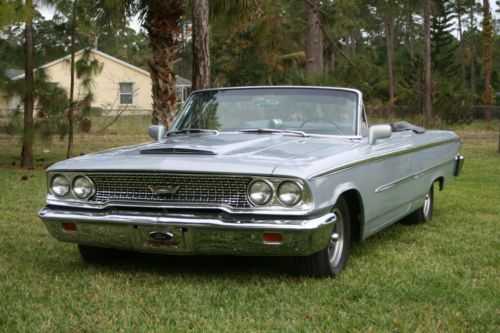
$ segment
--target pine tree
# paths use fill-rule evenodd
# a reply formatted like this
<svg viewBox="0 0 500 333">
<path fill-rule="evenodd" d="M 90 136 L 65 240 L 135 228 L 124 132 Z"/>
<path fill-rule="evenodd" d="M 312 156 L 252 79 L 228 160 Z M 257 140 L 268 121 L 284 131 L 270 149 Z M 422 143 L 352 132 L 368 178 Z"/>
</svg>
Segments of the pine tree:
<svg viewBox="0 0 500 333">
<path fill-rule="evenodd" d="M 447 0 L 436 0 L 435 13 L 432 18 L 431 28 L 432 54 L 432 65 L 434 71 L 448 77 L 453 77 L 457 75 L 459 66 L 455 60 L 455 52 L 458 47 L 455 37 L 451 33 L 455 23 L 455 18 L 451 1 Z"/>
</svg>

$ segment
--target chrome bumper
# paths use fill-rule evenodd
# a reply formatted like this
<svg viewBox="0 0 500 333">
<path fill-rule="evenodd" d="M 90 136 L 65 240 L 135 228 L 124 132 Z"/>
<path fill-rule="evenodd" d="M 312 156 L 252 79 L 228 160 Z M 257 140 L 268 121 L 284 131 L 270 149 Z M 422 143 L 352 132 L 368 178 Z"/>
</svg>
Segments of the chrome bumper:
<svg viewBox="0 0 500 333">
<path fill-rule="evenodd" d="M 458 177 L 460 175 L 464 162 L 465 159 L 464 156 L 461 155 L 457 155 L 455 158 L 455 163 L 454 176 Z"/>
<path fill-rule="evenodd" d="M 185 214 L 168 215 L 157 213 L 121 212 L 113 213 L 56 209 L 46 207 L 41 210 L 38 215 L 54 238 L 62 241 L 88 245 L 155 253 L 175 254 L 264 255 L 304 256 L 314 253 L 325 247 L 331 234 L 336 218 L 332 212 L 313 219 L 287 220 L 235 220 L 230 222 L 224 221 L 220 217 Z M 282 242 L 264 240 L 263 233 L 281 234 Z M 73 223 L 76 230 L 65 230 L 62 224 Z"/>
</svg>

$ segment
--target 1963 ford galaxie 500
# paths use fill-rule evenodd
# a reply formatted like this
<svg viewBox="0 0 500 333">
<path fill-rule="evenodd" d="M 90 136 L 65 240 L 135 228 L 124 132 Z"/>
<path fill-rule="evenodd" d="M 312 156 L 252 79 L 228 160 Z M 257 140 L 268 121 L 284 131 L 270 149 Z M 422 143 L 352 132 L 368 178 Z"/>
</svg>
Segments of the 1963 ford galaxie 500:
<svg viewBox="0 0 500 333">
<path fill-rule="evenodd" d="M 369 126 L 365 115 L 361 92 L 354 89 L 315 87 L 247 87 L 204 90 L 193 92 L 168 133 L 163 126 L 152 126 L 149 131 L 155 142 L 115 149 L 62 161 L 47 170 L 47 205 L 38 213 L 52 236 L 59 240 L 76 243 L 83 259 L 92 262 L 104 260 L 119 249 L 168 254 L 196 254 L 293 256 L 301 273 L 314 276 L 333 276 L 339 274 L 346 265 L 352 242 L 364 239 L 395 222 L 414 223 L 426 222 L 432 218 L 434 185 L 441 190 L 462 169 L 463 157 L 459 154 L 460 138 L 450 131 L 428 131 L 404 122 Z"/>
</svg>

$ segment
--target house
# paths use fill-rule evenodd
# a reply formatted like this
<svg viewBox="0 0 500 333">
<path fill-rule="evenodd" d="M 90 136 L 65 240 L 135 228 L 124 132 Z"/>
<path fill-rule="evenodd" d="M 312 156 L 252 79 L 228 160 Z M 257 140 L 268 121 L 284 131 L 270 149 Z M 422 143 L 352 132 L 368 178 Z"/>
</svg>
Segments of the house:
<svg viewBox="0 0 500 333">
<path fill-rule="evenodd" d="M 94 96 L 91 107 L 102 110 L 104 114 L 119 111 L 129 114 L 138 113 L 148 113 L 152 111 L 151 80 L 149 72 L 95 49 L 90 49 L 91 56 L 102 64 L 102 71 L 93 77 L 94 82 L 92 92 Z M 70 86 L 70 55 L 61 58 L 39 67 L 44 69 L 51 83 L 65 89 L 68 93 Z M 177 76 L 177 94 L 180 103 L 184 102 L 191 92 L 191 81 L 181 77 Z M 23 110 L 20 97 L 7 98 L 0 96 L 0 110 Z M 24 79 L 24 71 L 8 70 L 5 74 L 13 80 Z M 80 80 L 75 77 L 75 98 L 84 93 L 80 91 Z M 77 61 L 82 55 L 84 50 L 80 50 L 74 55 Z"/>
</svg>

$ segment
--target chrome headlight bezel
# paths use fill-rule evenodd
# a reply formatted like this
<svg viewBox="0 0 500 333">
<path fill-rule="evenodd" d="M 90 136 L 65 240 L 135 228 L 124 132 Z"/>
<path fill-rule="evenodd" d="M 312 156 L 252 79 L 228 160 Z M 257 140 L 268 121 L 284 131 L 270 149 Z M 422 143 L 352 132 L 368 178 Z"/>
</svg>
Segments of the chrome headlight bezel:
<svg viewBox="0 0 500 333">
<path fill-rule="evenodd" d="M 262 179 L 254 179 L 254 180 L 250 182 L 247 188 L 247 195 L 250 202 L 256 206 L 264 206 L 270 202 L 273 198 L 274 194 L 274 190 L 272 185 L 269 181 Z M 257 185 L 260 184 L 268 188 L 267 198 L 260 202 L 257 202 L 252 196 L 255 192 L 252 191 L 253 187 Z"/>
<path fill-rule="evenodd" d="M 70 193 L 71 189 L 71 183 L 69 179 L 65 175 L 59 174 L 55 174 L 55 175 L 51 177 L 49 188 L 50 192 L 56 196 L 57 197 L 61 198 L 66 196 Z M 53 188 L 55 188 L 54 184 L 56 180 L 60 180 L 66 183 L 65 189 L 63 192 L 59 192 Z M 62 185 L 56 185 L 59 186 L 64 186 Z"/>
<path fill-rule="evenodd" d="M 288 207 L 292 207 L 295 206 L 301 202 L 304 191 L 304 190 L 303 186 L 299 183 L 294 181 L 288 180 L 281 182 L 278 187 L 276 192 L 277 198 L 281 204 Z M 287 202 L 287 200 L 283 198 L 283 197 L 289 193 L 291 192 L 289 191 L 286 193 L 281 193 L 283 187 L 289 185 L 291 185 L 296 187 L 298 193 L 298 197 L 297 197 L 291 201 Z"/>
<path fill-rule="evenodd" d="M 78 199 L 85 200 L 91 197 L 95 194 L 96 189 L 94 184 L 91 179 L 86 176 L 82 175 L 81 175 L 74 177 L 72 183 L 72 189 L 71 189 L 74 196 Z M 86 192 L 80 193 L 79 189 L 84 187 L 83 185 L 79 185 L 76 183 L 80 181 L 81 183 L 81 181 L 86 182 L 87 187 L 85 191 Z"/>
<path fill-rule="evenodd" d="M 249 201 L 253 206 L 254 209 L 261 209 L 282 210 L 287 211 L 291 210 L 296 211 L 302 211 L 311 209 L 312 201 L 310 192 L 304 181 L 298 178 L 268 177 L 254 177 L 252 181 L 248 184 L 247 191 L 247 197 Z M 251 186 L 259 181 L 264 182 L 270 186 L 272 190 L 272 195 L 269 201 L 268 199 L 265 204 L 258 204 L 250 197 L 251 190 Z M 282 200 L 279 195 L 279 190 L 282 185 L 291 182 L 300 190 L 299 198 L 288 204 L 286 200 Z"/>
</svg>

